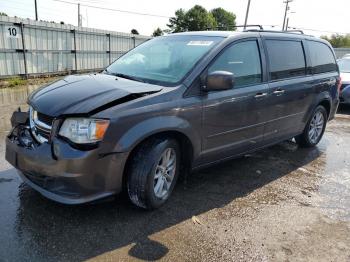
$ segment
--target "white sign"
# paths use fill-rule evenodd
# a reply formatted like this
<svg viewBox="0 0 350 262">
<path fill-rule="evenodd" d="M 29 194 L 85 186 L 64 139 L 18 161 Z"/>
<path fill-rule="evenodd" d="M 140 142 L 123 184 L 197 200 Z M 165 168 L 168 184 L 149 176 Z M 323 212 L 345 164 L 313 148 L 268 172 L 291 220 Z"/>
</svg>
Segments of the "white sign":
<svg viewBox="0 0 350 262">
<path fill-rule="evenodd" d="M 209 46 L 214 42 L 212 41 L 191 41 L 187 43 L 187 45 L 196 46 Z"/>
<path fill-rule="evenodd" d="M 19 38 L 20 36 L 20 29 L 17 27 L 8 27 L 6 33 L 7 37 L 12 38 Z"/>
</svg>

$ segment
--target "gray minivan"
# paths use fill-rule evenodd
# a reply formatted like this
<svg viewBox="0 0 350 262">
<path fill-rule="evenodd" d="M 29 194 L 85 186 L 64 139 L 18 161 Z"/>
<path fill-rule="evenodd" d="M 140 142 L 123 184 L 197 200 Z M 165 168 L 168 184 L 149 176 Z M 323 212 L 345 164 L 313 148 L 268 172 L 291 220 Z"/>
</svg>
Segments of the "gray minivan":
<svg viewBox="0 0 350 262">
<path fill-rule="evenodd" d="M 38 89 L 28 97 L 29 112 L 15 111 L 11 119 L 13 128 L 6 140 L 6 159 L 18 170 L 21 177 L 26 183 L 46 197 L 65 204 L 80 204 L 111 196 L 126 190 L 131 201 L 139 207 L 150 209 L 159 207 L 169 198 L 178 178 L 181 174 L 245 154 L 294 137 L 299 145 L 309 147 L 317 145 L 325 130 L 327 121 L 333 119 L 339 103 L 340 76 L 333 50 L 328 42 L 311 36 L 289 32 L 272 32 L 260 30 L 250 30 L 242 32 L 217 32 L 211 31 L 178 33 L 152 39 L 140 45 L 119 58 L 99 74 L 72 75 Z"/>
</svg>

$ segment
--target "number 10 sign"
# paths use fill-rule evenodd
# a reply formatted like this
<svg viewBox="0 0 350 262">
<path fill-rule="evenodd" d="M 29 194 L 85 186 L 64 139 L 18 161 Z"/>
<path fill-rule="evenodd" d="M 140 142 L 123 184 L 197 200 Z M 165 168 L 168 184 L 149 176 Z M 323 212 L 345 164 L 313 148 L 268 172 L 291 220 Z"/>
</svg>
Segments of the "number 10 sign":
<svg viewBox="0 0 350 262">
<path fill-rule="evenodd" d="M 16 27 L 9 27 L 8 26 L 7 31 L 6 33 L 7 37 L 12 38 L 19 38 L 20 34 L 20 29 Z"/>
</svg>

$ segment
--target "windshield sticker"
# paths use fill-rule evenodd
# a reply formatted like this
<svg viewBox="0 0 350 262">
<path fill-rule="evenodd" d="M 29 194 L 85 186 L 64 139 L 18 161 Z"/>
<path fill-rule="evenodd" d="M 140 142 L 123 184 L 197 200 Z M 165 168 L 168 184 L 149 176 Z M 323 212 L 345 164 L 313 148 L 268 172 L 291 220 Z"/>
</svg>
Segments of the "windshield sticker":
<svg viewBox="0 0 350 262">
<path fill-rule="evenodd" d="M 187 45 L 194 46 L 209 46 L 214 42 L 212 41 L 191 41 L 187 43 Z"/>
</svg>

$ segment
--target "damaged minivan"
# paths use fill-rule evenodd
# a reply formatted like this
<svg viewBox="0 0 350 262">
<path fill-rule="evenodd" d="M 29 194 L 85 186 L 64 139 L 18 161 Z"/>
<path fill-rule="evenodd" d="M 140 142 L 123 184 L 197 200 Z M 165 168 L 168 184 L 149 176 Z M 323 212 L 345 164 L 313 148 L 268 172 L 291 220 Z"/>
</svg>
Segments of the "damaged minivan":
<svg viewBox="0 0 350 262">
<path fill-rule="evenodd" d="M 309 147 L 317 145 L 325 130 L 327 121 L 333 119 L 338 106 L 341 82 L 333 50 L 328 42 L 311 36 L 289 32 L 272 32 L 260 30 L 248 30 L 244 32 L 189 32 L 157 37 L 142 44 L 122 56 L 98 74 L 72 75 L 40 88 L 31 94 L 28 100 L 29 112 L 15 111 L 11 119 L 13 128 L 6 140 L 6 158 L 17 170 L 23 181 L 46 197 L 65 204 L 81 204 L 112 196 L 125 190 L 133 204 L 148 209 L 158 208 L 168 200 L 179 176 L 197 169 L 248 153 L 294 137 L 299 145 Z"/>
</svg>

